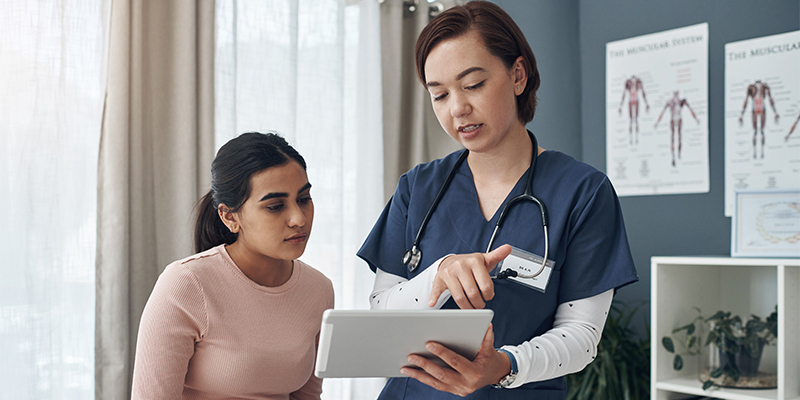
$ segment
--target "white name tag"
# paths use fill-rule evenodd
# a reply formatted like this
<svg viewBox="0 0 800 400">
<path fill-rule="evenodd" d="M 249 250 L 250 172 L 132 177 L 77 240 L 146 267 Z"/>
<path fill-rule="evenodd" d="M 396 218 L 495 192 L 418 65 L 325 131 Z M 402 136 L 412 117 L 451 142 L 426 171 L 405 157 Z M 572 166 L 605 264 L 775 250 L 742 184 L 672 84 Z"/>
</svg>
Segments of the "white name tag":
<svg viewBox="0 0 800 400">
<path fill-rule="evenodd" d="M 496 277 L 498 273 L 507 269 L 511 269 L 519 274 L 528 275 L 537 273 L 542 267 L 542 257 L 512 246 L 512 252 L 505 260 L 501 261 L 493 271 L 492 276 Z M 546 289 L 553 268 L 555 264 L 553 260 L 548 260 L 543 270 L 536 276 L 532 278 L 511 277 L 507 278 L 524 285 L 544 293 Z"/>
</svg>

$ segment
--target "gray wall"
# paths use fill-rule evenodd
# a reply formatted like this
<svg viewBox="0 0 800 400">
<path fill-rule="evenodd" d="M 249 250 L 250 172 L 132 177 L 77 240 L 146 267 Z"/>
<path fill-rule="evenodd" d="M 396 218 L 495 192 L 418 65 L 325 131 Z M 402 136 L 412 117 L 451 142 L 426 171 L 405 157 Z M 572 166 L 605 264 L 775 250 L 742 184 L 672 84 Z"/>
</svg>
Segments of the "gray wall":
<svg viewBox="0 0 800 400">
<path fill-rule="evenodd" d="M 724 215 L 724 44 L 731 42 L 796 30 L 800 29 L 800 0 L 702 0 L 643 1 L 639 0 L 581 0 L 579 16 L 581 79 L 583 161 L 605 171 L 605 43 L 617 40 L 705 22 L 709 25 L 709 143 L 710 192 L 702 194 L 621 197 L 630 244 L 640 277 L 639 283 L 619 292 L 619 299 L 634 301 L 650 299 L 650 257 L 680 255 L 730 255 L 731 220 Z"/>
<path fill-rule="evenodd" d="M 496 0 L 519 24 L 534 50 L 542 76 L 539 110 L 529 128 L 536 133 L 545 148 L 560 150 L 605 171 L 605 48 L 606 42 L 707 22 L 709 26 L 709 123 L 710 191 L 702 194 L 621 197 L 630 244 L 641 281 L 620 291 L 617 298 L 634 305 L 650 299 L 650 257 L 676 255 L 730 255 L 730 218 L 724 216 L 724 133 L 723 113 L 724 91 L 724 43 L 796 30 L 800 29 L 800 0 L 681 0 L 659 1 L 629 0 Z M 649 322 L 649 306 L 645 306 L 637 327 L 641 333 Z"/>
<path fill-rule="evenodd" d="M 580 60 L 578 28 L 579 18 L 577 0 L 548 0 L 544 1 L 514 0 L 493 0 L 512 16 L 526 37 L 534 53 L 540 73 L 541 85 L 537 95 L 539 100 L 534 120 L 526 126 L 535 133 L 541 146 L 547 149 L 558 150 L 581 160 L 582 150 L 580 108 Z"/>
</svg>

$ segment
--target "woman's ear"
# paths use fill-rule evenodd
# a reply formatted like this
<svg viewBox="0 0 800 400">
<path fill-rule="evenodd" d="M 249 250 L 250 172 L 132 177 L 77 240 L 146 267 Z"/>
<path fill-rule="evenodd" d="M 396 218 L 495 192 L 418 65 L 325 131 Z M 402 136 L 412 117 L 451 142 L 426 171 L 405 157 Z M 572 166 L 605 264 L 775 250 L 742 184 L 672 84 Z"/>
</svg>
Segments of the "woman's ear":
<svg viewBox="0 0 800 400">
<path fill-rule="evenodd" d="M 525 68 L 525 61 L 523 57 L 519 56 L 514 63 L 512 67 L 514 79 L 515 90 L 515 95 L 521 95 L 524 91 L 526 87 L 528 77 L 527 72 Z"/>
<path fill-rule="evenodd" d="M 238 220 L 238 214 L 232 211 L 224 204 L 220 204 L 218 207 L 218 214 L 221 220 L 232 233 L 238 233 L 240 226 Z"/>
</svg>

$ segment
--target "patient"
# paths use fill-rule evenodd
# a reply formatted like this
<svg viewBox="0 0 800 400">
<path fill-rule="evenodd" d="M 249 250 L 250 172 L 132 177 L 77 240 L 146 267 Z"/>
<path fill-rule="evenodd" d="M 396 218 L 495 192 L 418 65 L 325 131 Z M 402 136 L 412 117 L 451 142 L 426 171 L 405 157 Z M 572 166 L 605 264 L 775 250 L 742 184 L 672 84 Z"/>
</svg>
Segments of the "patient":
<svg viewBox="0 0 800 400">
<path fill-rule="evenodd" d="M 321 273 L 297 259 L 304 252 L 311 230 L 314 213 L 305 161 L 283 138 L 275 134 L 245 133 L 223 145 L 212 164 L 212 189 L 199 201 L 195 232 L 195 255 L 170 263 L 160 276 L 144 309 L 139 329 L 133 378 L 132 399 L 320 399 L 322 381 L 313 374 L 322 313 L 335 305 L 332 283 Z"/>
</svg>

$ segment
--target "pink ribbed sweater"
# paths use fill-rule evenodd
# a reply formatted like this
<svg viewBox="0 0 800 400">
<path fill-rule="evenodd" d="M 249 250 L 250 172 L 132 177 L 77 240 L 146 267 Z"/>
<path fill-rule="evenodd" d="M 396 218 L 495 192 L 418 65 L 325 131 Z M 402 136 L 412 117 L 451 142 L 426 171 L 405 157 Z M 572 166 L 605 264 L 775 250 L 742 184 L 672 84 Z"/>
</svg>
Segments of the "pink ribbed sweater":
<svg viewBox="0 0 800 400">
<path fill-rule="evenodd" d="M 298 260 L 294 261 L 292 275 L 286 283 L 278 287 L 263 287 L 248 279 L 233 262 L 223 245 L 169 264 L 160 276 L 145 307 L 139 329 L 134 370 L 132 399 L 319 399 L 322 381 L 313 375 L 314 364 L 322 313 L 334 305 L 332 284 L 323 274 Z"/>
</svg>

